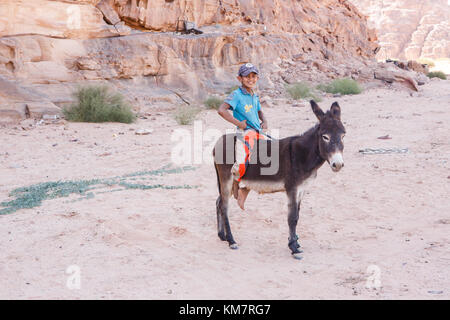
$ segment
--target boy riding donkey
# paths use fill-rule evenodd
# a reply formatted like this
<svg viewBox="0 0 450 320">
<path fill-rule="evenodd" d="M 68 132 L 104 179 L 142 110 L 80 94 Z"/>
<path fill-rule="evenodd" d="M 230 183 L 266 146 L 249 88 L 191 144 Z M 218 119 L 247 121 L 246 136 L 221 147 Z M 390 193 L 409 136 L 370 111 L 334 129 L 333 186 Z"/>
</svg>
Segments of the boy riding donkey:
<svg viewBox="0 0 450 320">
<path fill-rule="evenodd" d="M 237 126 L 236 131 L 236 145 L 235 149 L 236 161 L 231 170 L 233 177 L 233 196 L 238 199 L 238 204 L 243 211 L 244 209 L 244 204 L 250 190 L 246 188 L 241 179 L 245 173 L 249 160 L 251 150 L 258 139 L 267 139 L 270 137 L 260 131 L 268 129 L 267 121 L 262 111 L 258 95 L 253 91 L 259 78 L 259 72 L 257 68 L 249 62 L 240 67 L 237 78 L 242 85 L 230 94 L 225 100 L 218 110 L 219 115 L 229 122 Z M 232 114 L 227 110 L 234 110 Z"/>
</svg>

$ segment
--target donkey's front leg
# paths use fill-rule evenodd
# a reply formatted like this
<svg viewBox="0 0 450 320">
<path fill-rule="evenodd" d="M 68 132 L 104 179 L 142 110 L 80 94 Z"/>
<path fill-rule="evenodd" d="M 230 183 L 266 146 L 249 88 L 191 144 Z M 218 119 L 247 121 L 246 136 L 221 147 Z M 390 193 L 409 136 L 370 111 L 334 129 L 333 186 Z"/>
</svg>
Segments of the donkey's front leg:
<svg viewBox="0 0 450 320">
<path fill-rule="evenodd" d="M 296 233 L 296 229 L 299 217 L 300 201 L 297 200 L 297 194 L 296 190 L 291 190 L 288 194 L 288 215 L 289 235 L 289 239 L 288 246 L 291 250 L 293 257 L 297 259 L 301 259 L 300 253 L 303 252 L 299 249 L 300 245 L 298 243 L 298 237 Z"/>
</svg>

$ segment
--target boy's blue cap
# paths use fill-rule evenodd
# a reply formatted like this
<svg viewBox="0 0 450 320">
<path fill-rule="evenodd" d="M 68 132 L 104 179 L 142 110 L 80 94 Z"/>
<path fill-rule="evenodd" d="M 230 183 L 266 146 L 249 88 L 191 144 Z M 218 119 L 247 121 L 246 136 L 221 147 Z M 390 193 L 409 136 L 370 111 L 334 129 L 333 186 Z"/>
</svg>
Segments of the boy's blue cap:
<svg viewBox="0 0 450 320">
<path fill-rule="evenodd" d="M 249 75 L 249 74 L 253 72 L 257 74 L 259 74 L 259 72 L 257 68 L 252 64 L 251 63 L 247 63 L 243 65 L 239 68 L 238 76 L 244 76 L 244 77 Z"/>
</svg>

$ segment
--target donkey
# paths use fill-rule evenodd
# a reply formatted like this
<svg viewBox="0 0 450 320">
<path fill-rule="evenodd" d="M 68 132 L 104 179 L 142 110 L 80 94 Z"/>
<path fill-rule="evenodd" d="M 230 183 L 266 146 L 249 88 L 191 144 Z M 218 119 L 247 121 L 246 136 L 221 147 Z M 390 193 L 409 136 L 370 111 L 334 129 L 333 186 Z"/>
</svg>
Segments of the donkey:
<svg viewBox="0 0 450 320">
<path fill-rule="evenodd" d="M 308 183 L 316 178 L 317 170 L 327 161 L 334 172 L 338 172 L 344 165 L 343 156 L 343 138 L 345 134 L 345 129 L 340 119 L 341 111 L 339 104 L 335 101 L 325 114 L 315 101 L 311 100 L 310 104 L 315 115 L 320 122 L 301 135 L 292 136 L 277 140 L 258 140 L 256 150 L 266 150 L 268 156 L 277 153 L 278 157 L 272 157 L 271 162 L 278 161 L 277 171 L 271 175 L 261 174 L 270 164 L 262 162 L 261 154 L 256 155 L 254 163 L 250 162 L 241 181 L 247 188 L 261 193 L 286 192 L 288 199 L 288 221 L 289 231 L 288 246 L 294 258 L 301 259 L 301 252 L 296 231 L 301 201 Z M 213 151 L 214 161 L 218 183 L 219 195 L 216 201 L 216 206 L 218 233 L 219 238 L 223 241 L 227 241 L 231 249 L 238 248 L 231 231 L 228 215 L 228 203 L 232 193 L 233 178 L 231 172 L 231 168 L 234 162 L 234 147 L 236 139 L 235 134 L 225 134 L 216 143 Z"/>
</svg>

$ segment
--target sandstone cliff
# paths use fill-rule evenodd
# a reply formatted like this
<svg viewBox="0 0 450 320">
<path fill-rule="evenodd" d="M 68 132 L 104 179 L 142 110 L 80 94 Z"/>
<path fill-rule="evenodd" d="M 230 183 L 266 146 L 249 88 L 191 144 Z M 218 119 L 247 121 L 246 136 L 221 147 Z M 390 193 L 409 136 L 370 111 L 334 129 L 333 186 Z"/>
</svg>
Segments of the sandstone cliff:
<svg viewBox="0 0 450 320">
<path fill-rule="evenodd" d="M 9 93 L 1 94 L 0 114 L 7 114 L 11 118 L 29 115 L 31 103 L 40 95 L 41 105 L 34 109 L 58 112 L 59 108 L 71 101 L 71 93 L 77 84 L 106 81 L 127 95 L 137 108 L 155 105 L 162 101 L 171 104 L 179 103 L 182 95 L 184 101 L 203 99 L 207 94 L 222 92 L 236 84 L 235 73 L 240 64 L 251 61 L 259 66 L 262 72 L 260 90 L 273 90 L 269 93 L 275 95 L 282 93 L 283 84 L 303 80 L 319 82 L 326 79 L 346 76 L 364 80 L 374 79 L 375 54 L 379 48 L 375 32 L 367 27 L 367 20 L 348 0 L 217 0 L 153 0 L 82 0 L 51 1 L 47 0 L 27 1 L 4 0 L 0 5 L 0 81 L 9 85 L 4 87 L 21 86 L 22 94 L 8 100 Z M 184 34 L 175 32 L 184 21 L 193 21 L 203 34 Z M 32 92 L 28 98 L 23 92 Z"/>
<path fill-rule="evenodd" d="M 426 1 L 418 0 L 398 0 L 390 1 L 368 0 L 351 0 L 361 11 L 369 17 L 369 26 L 376 29 L 379 37 L 381 49 L 377 56 L 380 59 L 395 58 L 400 59 L 415 60 L 421 58 L 429 58 L 433 59 L 444 58 L 450 58 L 450 3 L 446 0 L 430 0 Z"/>
</svg>

